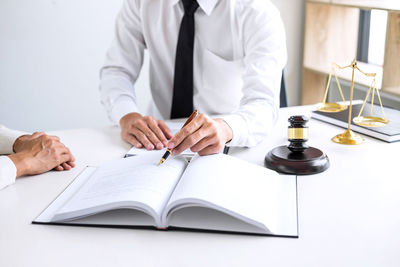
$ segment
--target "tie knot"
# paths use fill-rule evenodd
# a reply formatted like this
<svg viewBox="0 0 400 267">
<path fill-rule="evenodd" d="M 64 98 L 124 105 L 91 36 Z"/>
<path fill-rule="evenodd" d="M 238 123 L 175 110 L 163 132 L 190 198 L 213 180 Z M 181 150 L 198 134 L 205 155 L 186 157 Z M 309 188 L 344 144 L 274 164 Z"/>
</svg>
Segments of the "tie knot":
<svg viewBox="0 0 400 267">
<path fill-rule="evenodd" d="M 182 0 L 185 12 L 185 14 L 192 15 L 194 14 L 196 10 L 199 6 L 196 0 Z"/>
</svg>

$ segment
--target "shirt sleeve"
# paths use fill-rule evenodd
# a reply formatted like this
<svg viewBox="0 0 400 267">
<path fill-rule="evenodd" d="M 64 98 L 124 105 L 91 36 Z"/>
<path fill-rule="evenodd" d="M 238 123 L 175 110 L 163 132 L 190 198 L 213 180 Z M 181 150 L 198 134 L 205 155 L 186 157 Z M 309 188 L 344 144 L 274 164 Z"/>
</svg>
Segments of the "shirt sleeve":
<svg viewBox="0 0 400 267">
<path fill-rule="evenodd" d="M 26 134 L 26 133 L 20 131 L 8 129 L 2 125 L 0 125 L 0 155 L 5 155 L 13 153 L 13 145 L 16 139 L 20 136 Z"/>
<path fill-rule="evenodd" d="M 14 164 L 10 158 L 6 156 L 0 156 L 0 190 L 4 188 L 9 185 L 14 183 L 16 178 L 16 168 Z"/>
<path fill-rule="evenodd" d="M 243 35 L 242 39 L 243 43 L 245 72 L 243 76 L 243 96 L 240 103 L 239 109 L 233 113 L 222 117 L 232 129 L 233 133 L 233 139 L 226 145 L 231 146 L 245 146 L 250 147 L 256 145 L 265 139 L 268 134 L 272 131 L 278 116 L 280 87 L 282 72 L 287 60 L 286 41 L 284 26 L 278 10 L 268 1 L 256 1 L 250 1 L 252 5 L 244 6 L 240 7 L 237 16 Z"/>
<path fill-rule="evenodd" d="M 136 97 L 134 89 L 134 84 L 140 72 L 143 62 L 143 57 L 145 46 L 144 38 L 141 30 L 140 7 L 137 0 L 125 0 L 122 8 L 116 20 L 115 36 L 106 56 L 105 62 L 100 72 L 100 93 L 101 101 L 107 112 L 109 117 L 113 123 L 118 124 L 120 119 L 126 114 L 139 111 L 136 101 Z"/>
</svg>

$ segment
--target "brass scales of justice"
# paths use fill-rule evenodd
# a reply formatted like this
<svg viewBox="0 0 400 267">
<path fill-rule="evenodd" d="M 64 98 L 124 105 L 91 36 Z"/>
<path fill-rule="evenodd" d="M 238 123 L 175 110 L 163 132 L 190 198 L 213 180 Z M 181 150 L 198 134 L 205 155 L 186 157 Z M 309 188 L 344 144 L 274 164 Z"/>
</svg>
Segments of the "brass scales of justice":
<svg viewBox="0 0 400 267">
<path fill-rule="evenodd" d="M 324 95 L 324 98 L 322 103 L 317 104 L 317 110 L 324 112 L 339 112 L 347 109 L 347 105 L 345 103 L 345 99 L 336 73 L 336 69 L 342 69 L 352 68 L 352 74 L 350 90 L 350 94 L 348 118 L 348 125 L 347 129 L 343 134 L 339 134 L 332 138 L 332 141 L 340 144 L 355 145 L 360 144 L 364 142 L 364 138 L 358 134 L 354 133 L 351 129 L 352 106 L 354 86 L 354 75 L 356 70 L 367 77 L 371 77 L 372 81 L 359 113 L 358 116 L 353 118 L 353 122 L 358 125 L 366 127 L 381 127 L 386 125 L 390 122 L 386 118 L 379 91 L 376 87 L 376 73 L 367 73 L 361 70 L 357 65 L 357 61 L 354 59 L 350 65 L 342 67 L 335 63 L 332 64 L 332 70 L 329 76 Z M 341 103 L 331 102 L 327 102 L 327 98 L 332 76 L 332 73 L 335 77 L 338 89 L 343 102 Z M 378 117 L 373 115 L 373 111 L 375 92 L 378 97 L 383 117 L 384 118 Z M 371 93 L 372 90 L 370 114 L 369 116 L 361 116 L 367 101 Z"/>
</svg>

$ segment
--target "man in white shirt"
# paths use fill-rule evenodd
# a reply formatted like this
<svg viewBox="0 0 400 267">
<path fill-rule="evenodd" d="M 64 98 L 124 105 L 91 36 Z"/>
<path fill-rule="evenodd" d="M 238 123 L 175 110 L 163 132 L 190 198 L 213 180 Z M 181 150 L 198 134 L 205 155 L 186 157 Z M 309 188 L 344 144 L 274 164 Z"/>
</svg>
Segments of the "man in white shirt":
<svg viewBox="0 0 400 267">
<path fill-rule="evenodd" d="M 269 0 L 126 0 L 116 22 L 116 32 L 114 40 L 108 51 L 104 65 L 101 71 L 100 93 L 102 102 L 113 122 L 121 125 L 121 135 L 124 140 L 139 148 L 160 149 L 167 146 L 173 150 L 174 154 L 178 154 L 188 148 L 202 155 L 217 153 L 225 146 L 253 146 L 261 142 L 272 128 L 277 118 L 280 84 L 282 71 L 287 59 L 284 27 L 278 11 Z M 134 85 L 142 66 L 144 49 L 148 49 L 150 58 L 150 86 L 154 103 L 147 116 L 140 115 L 134 90 Z M 168 128 L 163 121 L 171 118 L 188 117 L 192 109 L 197 109 L 201 114 L 176 135 L 172 137 Z"/>
<path fill-rule="evenodd" d="M 30 175 L 39 174 L 54 169 L 59 171 L 73 169 L 75 159 L 67 147 L 61 143 L 59 138 L 55 136 L 49 136 L 42 132 L 38 132 L 31 135 L 27 135 L 17 131 L 8 129 L 4 126 L 0 125 L 0 190 L 8 185 L 13 184 L 16 178 L 25 175 Z M 10 154 L 7 156 L 1 156 L 1 155 Z"/>
</svg>

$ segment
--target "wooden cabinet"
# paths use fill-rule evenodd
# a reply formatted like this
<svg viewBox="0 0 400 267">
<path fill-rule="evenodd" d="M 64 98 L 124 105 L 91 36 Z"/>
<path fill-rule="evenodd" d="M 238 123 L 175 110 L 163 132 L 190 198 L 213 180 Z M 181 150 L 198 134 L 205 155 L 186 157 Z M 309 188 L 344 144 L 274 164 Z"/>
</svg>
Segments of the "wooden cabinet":
<svg viewBox="0 0 400 267">
<path fill-rule="evenodd" d="M 302 104 L 313 104 L 321 101 L 325 89 L 327 78 L 331 70 L 332 63 L 334 62 L 340 65 L 348 65 L 356 56 L 357 52 L 360 9 L 382 9 L 388 11 L 388 18 L 386 38 L 384 66 L 380 67 L 375 65 L 360 62 L 359 65 L 364 71 L 377 73 L 377 87 L 389 93 L 400 95 L 400 1 L 382 0 L 377 1 L 369 0 L 306 0 L 306 13 L 303 64 Z M 360 75 L 355 77 L 355 82 L 368 86 L 370 82 Z M 350 72 L 345 72 L 336 73 L 342 79 L 349 80 L 351 77 Z"/>
</svg>

